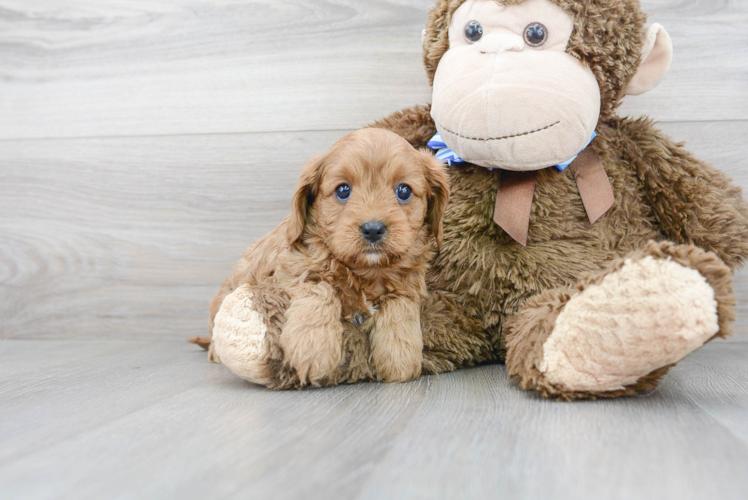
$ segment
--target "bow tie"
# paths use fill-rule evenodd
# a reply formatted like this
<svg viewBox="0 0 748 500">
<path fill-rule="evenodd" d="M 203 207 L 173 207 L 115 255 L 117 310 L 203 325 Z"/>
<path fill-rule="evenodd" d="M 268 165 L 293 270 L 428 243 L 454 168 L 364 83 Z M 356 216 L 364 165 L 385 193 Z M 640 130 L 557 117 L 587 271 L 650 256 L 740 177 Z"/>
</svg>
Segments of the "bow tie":
<svg viewBox="0 0 748 500">
<path fill-rule="evenodd" d="M 501 176 L 495 205 L 494 220 L 512 238 L 523 246 L 527 246 L 527 240 L 532 202 L 538 171 L 512 171 L 500 169 Z M 567 161 L 551 167 L 561 171 L 571 167 L 582 201 L 591 224 L 595 223 L 613 204 L 615 200 L 610 183 L 598 153 L 589 145 L 597 135 L 595 132 L 580 153 Z M 466 162 L 458 156 L 442 141 L 439 132 L 428 143 L 429 148 L 437 150 L 436 158 L 450 165 Z"/>
</svg>

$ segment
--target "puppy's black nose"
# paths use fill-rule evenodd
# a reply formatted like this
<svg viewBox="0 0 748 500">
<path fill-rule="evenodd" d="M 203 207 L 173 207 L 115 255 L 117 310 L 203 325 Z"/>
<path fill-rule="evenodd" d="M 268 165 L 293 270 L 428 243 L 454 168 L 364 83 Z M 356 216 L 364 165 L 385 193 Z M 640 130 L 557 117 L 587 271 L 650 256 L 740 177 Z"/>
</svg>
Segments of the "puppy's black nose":
<svg viewBox="0 0 748 500">
<path fill-rule="evenodd" d="M 360 227 L 360 232 L 364 238 L 372 243 L 377 243 L 385 234 L 387 230 L 386 225 L 380 221 L 371 221 L 363 223 Z"/>
</svg>

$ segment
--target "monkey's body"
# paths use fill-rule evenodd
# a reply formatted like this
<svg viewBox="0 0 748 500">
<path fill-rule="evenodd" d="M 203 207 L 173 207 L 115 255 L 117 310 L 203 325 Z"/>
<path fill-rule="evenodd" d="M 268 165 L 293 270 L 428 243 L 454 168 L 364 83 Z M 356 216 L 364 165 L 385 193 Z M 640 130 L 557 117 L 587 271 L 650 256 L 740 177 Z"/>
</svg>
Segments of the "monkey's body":
<svg viewBox="0 0 748 500">
<path fill-rule="evenodd" d="M 600 220 L 590 225 L 572 171 L 549 168 L 539 172 L 532 208 L 527 247 L 521 246 L 493 222 L 494 203 L 502 172 L 464 163 L 450 167 L 452 197 L 445 214 L 444 243 L 430 270 L 432 298 L 424 309 L 426 373 L 446 371 L 488 361 L 507 361 L 511 367 L 517 360 L 506 360 L 505 327 L 528 300 L 550 290 L 563 290 L 576 287 L 582 274 L 604 271 L 617 259 L 644 249 L 650 240 L 687 245 L 673 250 L 678 254 L 693 245 L 715 253 L 733 271 L 748 254 L 748 209 L 741 192 L 718 169 L 699 161 L 654 128 L 649 121 L 614 118 L 599 125 L 592 145 L 601 156 L 615 195 L 615 204 Z M 417 147 L 423 146 L 436 131 L 427 107 L 418 107 L 394 114 L 374 125 L 399 133 Z M 443 300 L 454 301 L 453 317 L 444 314 Z M 439 311 L 438 319 L 430 318 L 429 306 Z M 727 326 L 723 323 L 720 336 L 728 335 Z M 455 323 L 473 326 L 456 330 Z M 720 290 L 717 294 L 730 295 L 732 290 Z M 730 313 L 725 312 L 724 323 L 730 320 Z M 596 395 L 618 395 L 603 391 Z M 621 392 L 636 393 L 633 387 Z"/>
<path fill-rule="evenodd" d="M 741 191 L 720 172 L 692 156 L 646 121 L 617 118 L 614 112 L 624 95 L 642 93 L 658 84 L 669 66 L 672 49 L 667 33 L 657 24 L 644 30 L 645 17 L 634 0 L 437 0 L 424 32 L 424 62 L 435 88 L 433 108 L 420 106 L 398 112 L 373 125 L 396 132 L 417 147 L 424 147 L 437 130 L 450 148 L 467 162 L 450 167 L 452 196 L 444 217 L 444 242 L 428 273 L 429 297 L 422 309 L 423 373 L 440 373 L 484 362 L 505 361 L 510 375 L 524 387 L 548 396 L 568 399 L 628 395 L 654 388 L 671 366 L 715 337 L 728 336 L 734 316 L 732 273 L 748 255 L 748 208 Z M 588 148 L 599 157 L 615 198 L 602 217 L 591 224 L 587 199 L 580 195 L 585 178 L 572 167 L 561 172 L 552 167 L 584 148 L 591 129 L 598 133 Z M 495 220 L 505 171 L 515 171 L 535 182 L 526 241 L 515 239 Z M 366 332 L 360 331 L 344 342 L 345 361 L 326 381 L 331 384 L 373 379 L 376 375 L 367 364 Z M 276 388 L 293 386 L 293 371 L 288 370 L 274 336 L 247 330 L 248 342 L 267 342 L 275 357 L 264 374 Z M 580 75 L 597 90 L 563 94 L 552 84 L 568 75 Z M 262 304 L 274 302 L 257 291 L 268 332 L 276 331 L 284 318 Z M 537 61 L 553 65 L 554 71 L 535 72 Z M 460 31 L 467 22 L 472 28 L 464 40 Z M 474 26 L 480 20 L 487 28 L 476 33 Z M 248 360 L 259 366 L 269 359 Z M 218 300 L 210 313 L 217 314 Z"/>
</svg>

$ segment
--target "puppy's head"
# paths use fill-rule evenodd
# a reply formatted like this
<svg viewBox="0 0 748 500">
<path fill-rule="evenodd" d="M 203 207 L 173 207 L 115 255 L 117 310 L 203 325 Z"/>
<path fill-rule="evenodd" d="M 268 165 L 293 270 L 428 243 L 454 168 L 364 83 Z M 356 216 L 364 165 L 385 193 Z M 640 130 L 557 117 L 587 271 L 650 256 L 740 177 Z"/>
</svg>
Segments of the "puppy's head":
<svg viewBox="0 0 748 500">
<path fill-rule="evenodd" d="M 423 237 L 427 231 L 441 244 L 444 212 L 449 196 L 449 181 L 444 166 L 429 153 L 418 151 L 396 134 L 382 129 L 366 128 L 355 132 L 341 139 L 325 154 L 309 163 L 301 174 L 299 188 L 295 194 L 288 235 L 291 243 L 301 238 L 306 224 L 314 224 L 317 232 L 335 257 L 352 267 L 386 266 L 423 249 Z"/>
</svg>

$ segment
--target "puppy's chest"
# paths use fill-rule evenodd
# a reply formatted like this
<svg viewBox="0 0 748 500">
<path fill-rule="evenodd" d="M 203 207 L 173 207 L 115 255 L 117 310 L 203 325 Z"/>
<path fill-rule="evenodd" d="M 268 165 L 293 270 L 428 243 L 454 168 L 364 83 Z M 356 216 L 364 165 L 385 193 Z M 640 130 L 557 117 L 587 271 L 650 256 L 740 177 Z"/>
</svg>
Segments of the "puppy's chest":
<svg viewBox="0 0 748 500">
<path fill-rule="evenodd" d="M 425 270 L 420 268 L 409 268 L 388 273 L 383 273 L 372 279 L 365 279 L 364 277 L 347 274 L 328 281 L 335 289 L 341 305 L 341 321 L 362 327 L 366 329 L 368 325 L 373 325 L 373 320 L 385 305 L 393 300 L 406 300 L 419 302 L 427 295 L 425 277 Z"/>
<path fill-rule="evenodd" d="M 342 321 L 358 325 L 362 325 L 374 317 L 379 308 L 382 299 L 386 294 L 386 290 L 383 285 L 379 284 L 378 286 L 371 287 L 367 290 L 357 290 L 353 288 L 342 290 L 340 297 L 342 309 Z"/>
</svg>

